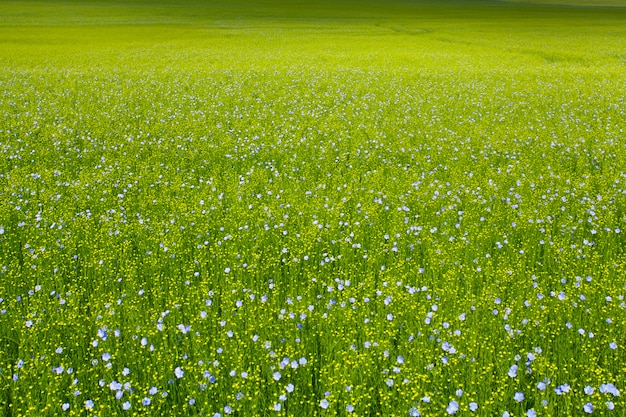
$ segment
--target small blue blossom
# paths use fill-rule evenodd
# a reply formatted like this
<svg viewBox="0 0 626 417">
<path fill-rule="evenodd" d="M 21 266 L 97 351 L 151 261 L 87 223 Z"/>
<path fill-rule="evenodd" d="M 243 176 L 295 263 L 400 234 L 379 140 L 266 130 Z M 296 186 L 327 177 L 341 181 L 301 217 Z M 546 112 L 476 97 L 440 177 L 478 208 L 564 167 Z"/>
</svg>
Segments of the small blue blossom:
<svg viewBox="0 0 626 417">
<path fill-rule="evenodd" d="M 409 416 L 414 417 L 420 417 L 421 415 L 419 411 L 416 407 L 413 407 L 409 409 Z"/>
<path fill-rule="evenodd" d="M 458 412 L 459 408 L 459 404 L 458 402 L 453 400 L 448 405 L 446 409 L 446 412 L 450 415 L 456 414 Z"/>
<path fill-rule="evenodd" d="M 569 392 L 570 390 L 570 386 L 567 384 L 563 384 L 558 386 L 554 389 L 557 395 L 561 395 Z"/>
<path fill-rule="evenodd" d="M 616 388 L 614 384 L 610 383 L 606 384 L 601 384 L 599 388 L 600 392 L 603 393 L 609 393 L 613 395 L 614 396 L 620 396 L 620 391 Z"/>
</svg>

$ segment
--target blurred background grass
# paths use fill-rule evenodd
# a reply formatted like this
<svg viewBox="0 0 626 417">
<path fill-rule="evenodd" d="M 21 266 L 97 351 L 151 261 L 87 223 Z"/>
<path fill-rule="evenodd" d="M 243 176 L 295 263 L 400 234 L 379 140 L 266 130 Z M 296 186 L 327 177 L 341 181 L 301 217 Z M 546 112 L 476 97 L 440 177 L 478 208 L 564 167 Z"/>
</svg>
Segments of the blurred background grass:
<svg viewBox="0 0 626 417">
<path fill-rule="evenodd" d="M 580 70 L 601 66 L 608 72 L 623 71 L 626 60 L 623 45 L 626 34 L 626 9 L 563 7 L 534 7 L 494 1 L 397 1 L 386 2 L 349 0 L 336 2 L 231 1 L 156 2 L 80 1 L 0 2 L 0 63 L 5 70 L 18 69 L 25 70 L 59 68 L 119 71 L 170 69 L 199 71 L 220 69 L 263 70 L 310 67 L 404 70 L 418 71 L 469 71 L 552 70 L 555 65 Z"/>
</svg>

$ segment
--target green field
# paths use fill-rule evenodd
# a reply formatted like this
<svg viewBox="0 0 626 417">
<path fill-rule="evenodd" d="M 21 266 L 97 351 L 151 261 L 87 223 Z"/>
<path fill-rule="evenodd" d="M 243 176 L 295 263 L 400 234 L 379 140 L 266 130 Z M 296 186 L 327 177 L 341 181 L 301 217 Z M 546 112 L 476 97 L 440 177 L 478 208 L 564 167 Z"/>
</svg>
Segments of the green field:
<svg viewBox="0 0 626 417">
<path fill-rule="evenodd" d="M 625 415 L 626 345 L 626 9 L 619 1 L 571 1 L 572 7 L 487 1 L 200 1 L 41 1 L 0 1 L 0 416 L 187 415 L 220 416 L 536 416 Z"/>
<path fill-rule="evenodd" d="M 622 8 L 626 8 L 626 0 L 504 0 L 518 4 L 526 4 L 535 6 L 539 5 L 544 6 L 554 6 L 577 7 L 585 7 L 589 8 L 598 7 L 611 8 L 615 7 Z"/>
</svg>

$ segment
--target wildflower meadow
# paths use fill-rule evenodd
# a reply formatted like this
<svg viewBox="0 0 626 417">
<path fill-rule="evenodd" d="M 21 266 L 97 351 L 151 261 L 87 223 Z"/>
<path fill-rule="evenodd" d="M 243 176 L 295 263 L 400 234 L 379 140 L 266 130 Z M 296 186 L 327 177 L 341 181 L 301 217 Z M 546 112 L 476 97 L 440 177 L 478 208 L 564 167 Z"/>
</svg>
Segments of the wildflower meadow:
<svg viewBox="0 0 626 417">
<path fill-rule="evenodd" d="M 237 1 L 43 0 L 0 2 L 0 416 L 510 416 L 624 416 L 626 412 L 626 7 L 617 0 L 575 0 L 565 5 L 496 1 Z"/>
</svg>

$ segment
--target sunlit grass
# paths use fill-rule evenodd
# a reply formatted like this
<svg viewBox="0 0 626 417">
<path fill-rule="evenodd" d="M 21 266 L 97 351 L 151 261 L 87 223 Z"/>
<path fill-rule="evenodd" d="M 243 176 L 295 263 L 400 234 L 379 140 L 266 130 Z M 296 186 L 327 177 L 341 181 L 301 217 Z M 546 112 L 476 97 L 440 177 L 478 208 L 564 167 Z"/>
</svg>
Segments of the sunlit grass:
<svg viewBox="0 0 626 417">
<path fill-rule="evenodd" d="M 626 166 L 624 136 L 626 71 L 624 11 L 531 8 L 495 4 L 367 3 L 356 9 L 353 3 L 307 5 L 266 3 L 254 8 L 236 3 L 48 2 L 2 2 L 0 12 L 0 415 L 408 415 L 621 415 L 624 409 L 625 279 Z"/>
<path fill-rule="evenodd" d="M 626 1 L 622 0 L 505 0 L 514 3 L 533 5 L 561 6 L 570 7 L 613 7 L 626 8 Z"/>
</svg>

